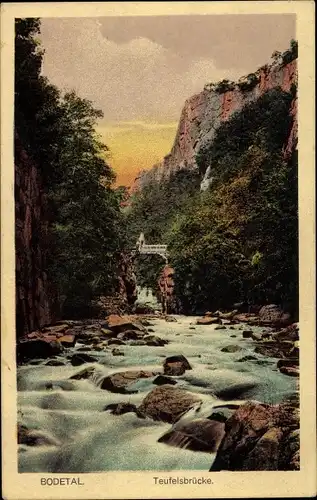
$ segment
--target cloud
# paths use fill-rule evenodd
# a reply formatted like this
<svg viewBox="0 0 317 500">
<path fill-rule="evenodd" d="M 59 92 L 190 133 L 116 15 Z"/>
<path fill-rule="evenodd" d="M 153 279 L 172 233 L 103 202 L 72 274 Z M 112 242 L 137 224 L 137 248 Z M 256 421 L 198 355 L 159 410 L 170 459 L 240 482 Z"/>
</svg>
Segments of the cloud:
<svg viewBox="0 0 317 500">
<path fill-rule="evenodd" d="M 42 40 L 45 51 L 43 72 L 54 84 L 63 89 L 74 88 L 80 96 L 92 100 L 95 106 L 103 110 L 106 122 L 123 121 L 162 122 L 178 120 L 184 101 L 194 93 L 201 91 L 205 83 L 225 78 L 234 78 L 240 76 L 240 70 L 219 70 L 210 58 L 199 58 L 193 59 L 163 46 L 145 37 L 135 38 L 124 43 L 118 43 L 103 36 L 100 30 L 100 20 L 90 18 L 43 18 L 42 23 Z"/>
</svg>

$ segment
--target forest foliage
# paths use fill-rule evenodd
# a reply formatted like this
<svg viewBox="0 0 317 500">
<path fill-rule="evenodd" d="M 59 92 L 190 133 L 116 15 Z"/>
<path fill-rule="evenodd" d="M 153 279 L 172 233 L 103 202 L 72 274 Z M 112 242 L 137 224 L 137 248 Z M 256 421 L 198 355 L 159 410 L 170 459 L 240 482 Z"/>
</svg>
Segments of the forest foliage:
<svg viewBox="0 0 317 500">
<path fill-rule="evenodd" d="M 38 39 L 40 34 L 40 20 L 36 18 L 16 19 L 15 52 L 15 131 L 25 150 L 40 170 L 48 206 L 50 241 L 49 259 L 47 272 L 57 291 L 62 314 L 72 316 L 88 314 L 92 299 L 101 294 L 108 294 L 116 288 L 116 268 L 125 240 L 125 233 L 120 204 L 120 196 L 111 186 L 115 176 L 106 159 L 107 149 L 95 132 L 96 120 L 102 117 L 102 112 L 95 109 L 90 101 L 78 97 L 74 91 L 63 93 L 40 73 L 44 52 Z"/>
<path fill-rule="evenodd" d="M 230 308 L 235 303 L 257 304 L 276 303 L 289 310 L 296 316 L 298 304 L 298 249 L 297 154 L 294 149 L 291 158 L 285 159 L 283 152 L 292 124 L 290 110 L 294 92 L 288 93 L 276 88 L 265 93 L 255 101 L 247 105 L 219 127 L 213 140 L 205 145 L 198 153 L 196 160 L 201 178 L 208 168 L 213 181 L 207 192 L 200 192 L 189 179 L 196 174 L 187 172 L 188 184 L 183 191 L 178 184 L 181 178 L 180 173 L 172 178 L 169 183 L 157 185 L 153 183 L 135 197 L 130 210 L 130 226 L 143 228 L 146 238 L 151 239 L 154 234 L 157 241 L 168 243 L 171 264 L 175 270 L 176 295 L 183 313 L 198 313 L 219 308 Z M 153 277 L 157 276 L 157 267 L 153 264 Z M 151 284 L 151 276 L 147 275 L 147 282 Z M 158 201 L 151 205 L 151 200 Z"/>
</svg>

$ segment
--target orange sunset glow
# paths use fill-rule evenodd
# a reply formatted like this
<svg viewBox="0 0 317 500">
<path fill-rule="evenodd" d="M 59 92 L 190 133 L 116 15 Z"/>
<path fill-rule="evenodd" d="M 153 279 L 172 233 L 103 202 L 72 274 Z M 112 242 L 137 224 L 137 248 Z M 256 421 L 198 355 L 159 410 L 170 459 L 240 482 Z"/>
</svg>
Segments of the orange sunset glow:
<svg viewBox="0 0 317 500">
<path fill-rule="evenodd" d="M 177 122 L 163 123 L 150 123 L 139 121 L 133 122 L 121 122 L 110 124 L 100 124 L 96 130 L 101 136 L 103 141 L 108 147 L 110 151 L 108 161 L 116 173 L 116 185 L 120 185 L 131 186 L 138 173 L 142 170 L 148 169 L 161 160 L 171 150 L 175 135 L 177 126 Z"/>
</svg>

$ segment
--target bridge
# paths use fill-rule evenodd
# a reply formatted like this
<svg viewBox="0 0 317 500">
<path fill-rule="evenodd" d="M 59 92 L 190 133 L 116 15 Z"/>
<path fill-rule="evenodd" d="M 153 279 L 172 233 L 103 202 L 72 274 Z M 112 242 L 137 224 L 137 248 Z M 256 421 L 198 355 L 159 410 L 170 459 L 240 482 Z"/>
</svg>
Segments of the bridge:
<svg viewBox="0 0 317 500">
<path fill-rule="evenodd" d="M 137 251 L 141 254 L 146 254 L 151 255 L 155 254 L 159 255 L 163 258 L 164 258 L 167 263 L 168 259 L 167 245 L 157 244 L 149 245 L 145 243 L 145 238 L 143 233 L 141 233 L 137 241 L 136 245 Z"/>
</svg>

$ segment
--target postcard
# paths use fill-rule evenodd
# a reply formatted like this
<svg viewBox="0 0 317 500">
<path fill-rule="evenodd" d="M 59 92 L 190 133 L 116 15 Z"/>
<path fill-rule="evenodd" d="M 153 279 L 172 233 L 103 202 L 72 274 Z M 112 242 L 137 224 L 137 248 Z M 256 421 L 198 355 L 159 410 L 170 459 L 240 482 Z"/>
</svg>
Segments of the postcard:
<svg viewBox="0 0 317 500">
<path fill-rule="evenodd" d="M 103 2 L 2 4 L 1 157 L 2 410 L 3 496 L 6 500 L 57 499 L 216 498 L 301 497 L 316 495 L 315 279 L 314 70 L 314 5 L 311 1 L 223 2 Z"/>
</svg>

